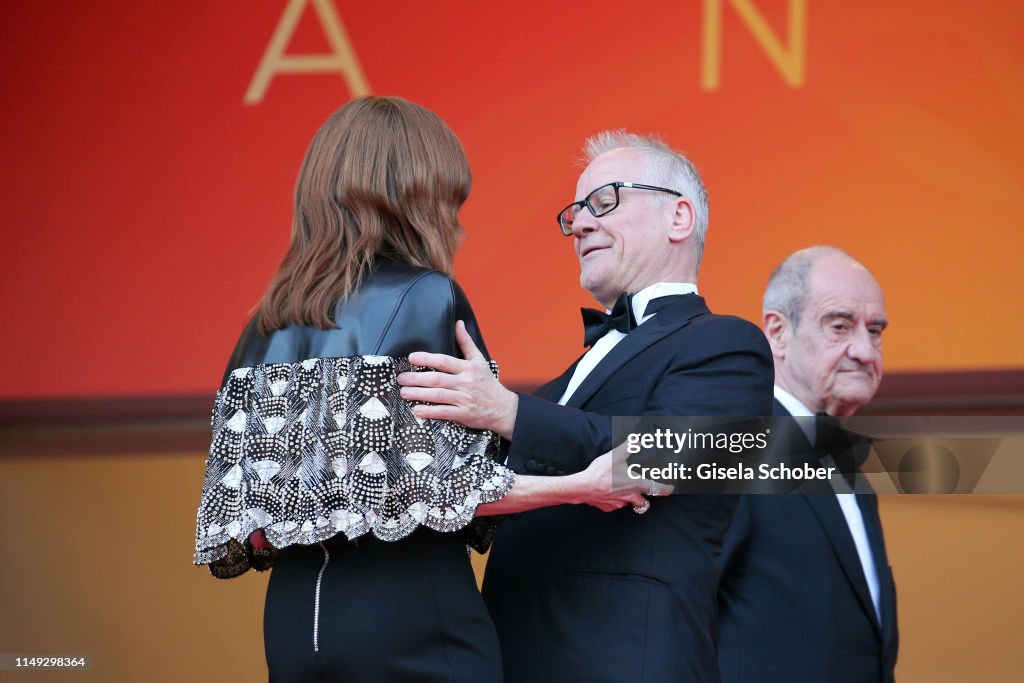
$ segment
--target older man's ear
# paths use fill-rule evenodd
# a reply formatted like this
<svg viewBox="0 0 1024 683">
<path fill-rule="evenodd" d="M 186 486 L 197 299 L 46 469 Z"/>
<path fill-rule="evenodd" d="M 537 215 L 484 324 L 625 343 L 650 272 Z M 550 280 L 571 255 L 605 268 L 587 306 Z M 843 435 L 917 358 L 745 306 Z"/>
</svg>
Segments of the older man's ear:
<svg viewBox="0 0 1024 683">
<path fill-rule="evenodd" d="M 691 203 L 684 198 L 678 198 L 672 204 L 674 208 L 669 236 L 670 242 L 679 242 L 692 236 L 695 225 L 695 212 Z"/>
<path fill-rule="evenodd" d="M 790 321 L 781 313 L 777 311 L 768 311 L 764 313 L 763 324 L 763 329 L 772 351 L 773 357 L 780 360 L 784 359 L 790 331 Z"/>
</svg>

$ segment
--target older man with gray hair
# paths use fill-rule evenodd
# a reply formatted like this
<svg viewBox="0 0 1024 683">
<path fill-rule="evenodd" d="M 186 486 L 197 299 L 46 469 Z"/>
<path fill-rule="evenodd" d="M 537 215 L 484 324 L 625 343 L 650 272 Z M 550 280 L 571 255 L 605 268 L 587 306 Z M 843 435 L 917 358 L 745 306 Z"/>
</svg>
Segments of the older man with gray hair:
<svg viewBox="0 0 1024 683">
<path fill-rule="evenodd" d="M 417 414 L 494 430 L 509 441 L 507 463 L 517 472 L 552 475 L 578 471 L 613 446 L 611 415 L 765 415 L 771 410 L 772 371 L 768 346 L 760 330 L 746 320 L 712 314 L 697 292 L 697 276 L 707 225 L 707 194 L 691 161 L 657 139 L 619 132 L 600 133 L 585 144 L 588 164 L 578 180 L 574 200 L 557 214 L 558 227 L 571 241 L 580 265 L 580 282 L 606 310 L 583 310 L 586 352 L 560 376 L 531 396 L 511 393 L 492 378 L 482 357 L 458 328 L 465 360 L 413 353 L 411 362 L 439 370 L 400 376 L 404 397 L 437 405 L 416 407 Z M 483 594 L 498 629 L 507 683 L 659 681 L 717 683 L 716 618 L 717 555 L 737 502 L 735 496 L 675 495 L 607 513 L 568 504 L 525 514 L 501 524 L 487 567 Z M 543 329 L 524 330 L 524 334 L 545 334 Z"/>
<path fill-rule="evenodd" d="M 894 582 L 888 565 L 875 494 L 850 493 L 848 489 L 832 493 L 743 496 L 722 550 L 722 581 L 719 591 L 720 619 L 719 657 L 723 683 L 892 683 L 898 645 Z M 882 334 L 887 325 L 881 288 L 865 267 L 835 247 L 819 246 L 798 251 L 785 259 L 772 275 L 764 295 L 763 324 L 775 363 L 775 416 L 849 416 L 873 397 L 882 377 Z M 793 430 L 792 453 L 823 452 L 822 433 L 809 419 Z"/>
</svg>

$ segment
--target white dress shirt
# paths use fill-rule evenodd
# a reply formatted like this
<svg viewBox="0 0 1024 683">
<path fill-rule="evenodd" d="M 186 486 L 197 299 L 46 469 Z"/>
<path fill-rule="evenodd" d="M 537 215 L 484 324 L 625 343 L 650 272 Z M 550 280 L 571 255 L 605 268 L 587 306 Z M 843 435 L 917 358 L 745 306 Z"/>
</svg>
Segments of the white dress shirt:
<svg viewBox="0 0 1024 683">
<path fill-rule="evenodd" d="M 847 492 L 836 491 L 836 496 L 854 541 L 878 620 L 881 624 L 879 585 L 876 569 L 862 514 L 854 494 Z M 798 399 L 781 387 L 774 385 L 774 396 L 793 417 L 815 417 L 813 413 Z M 797 420 L 812 445 L 815 441 L 815 426 L 813 420 Z"/>
<path fill-rule="evenodd" d="M 579 361 L 565 391 L 557 403 L 564 405 L 596 366 L 626 335 L 620 331 L 612 329 L 595 343 Z M 653 299 L 672 295 L 697 294 L 696 284 L 686 283 L 657 283 L 635 293 L 631 300 L 634 317 L 639 327 L 654 315 L 643 315 L 648 303 Z"/>
</svg>

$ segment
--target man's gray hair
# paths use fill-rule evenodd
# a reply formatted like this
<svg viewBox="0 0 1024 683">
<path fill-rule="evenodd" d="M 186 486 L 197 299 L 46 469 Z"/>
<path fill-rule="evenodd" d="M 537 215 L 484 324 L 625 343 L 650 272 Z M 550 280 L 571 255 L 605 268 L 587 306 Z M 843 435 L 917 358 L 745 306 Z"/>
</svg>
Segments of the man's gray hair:
<svg viewBox="0 0 1024 683">
<path fill-rule="evenodd" d="M 842 255 L 857 261 L 844 250 L 828 245 L 818 245 L 796 251 L 781 262 L 775 269 L 770 277 L 764 294 L 762 312 L 775 311 L 781 313 L 792 322 L 794 328 L 798 327 L 802 311 L 810 293 L 809 280 L 813 267 L 821 257 L 831 254 Z"/>
<path fill-rule="evenodd" d="M 604 153 L 621 148 L 637 149 L 645 153 L 647 161 L 643 171 L 644 178 L 620 180 L 655 185 L 680 192 L 692 204 L 694 211 L 694 226 L 693 230 L 696 266 L 700 266 L 708 225 L 708 199 L 706 189 L 695 166 L 685 155 L 672 149 L 656 135 L 638 135 L 621 130 L 604 131 L 592 136 L 585 141 L 583 146 L 584 162 L 588 164 Z"/>
</svg>

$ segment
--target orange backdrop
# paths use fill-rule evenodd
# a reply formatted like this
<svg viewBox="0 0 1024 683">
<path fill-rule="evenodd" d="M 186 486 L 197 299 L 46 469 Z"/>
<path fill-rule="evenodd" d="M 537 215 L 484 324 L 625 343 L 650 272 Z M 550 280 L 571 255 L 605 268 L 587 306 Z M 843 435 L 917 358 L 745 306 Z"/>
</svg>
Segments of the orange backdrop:
<svg viewBox="0 0 1024 683">
<path fill-rule="evenodd" d="M 711 228 L 699 285 L 715 311 L 758 319 L 760 293 L 773 265 L 794 248 L 825 242 L 844 246 L 873 270 L 886 291 L 891 326 L 886 344 L 887 370 L 1024 367 L 1024 306 L 1018 265 L 1024 245 L 1024 6 L 1017 0 L 983 0 L 971 3 L 784 0 L 655 0 L 638 7 L 607 0 L 508 3 L 422 2 L 359 3 L 336 0 L 134 3 L 94 0 L 0 4 L 0 103 L 6 131 L 0 177 L 4 329 L 0 369 L 0 398 L 211 392 L 249 309 L 257 302 L 288 242 L 291 187 L 307 143 L 326 116 L 360 90 L 403 96 L 438 111 L 462 139 L 474 170 L 475 186 L 462 215 L 469 233 L 455 274 L 472 300 L 505 379 L 526 383 L 555 375 L 581 351 L 576 307 L 592 303 L 579 288 L 570 242 L 561 236 L 552 216 L 573 198 L 579 142 L 597 130 L 622 127 L 659 134 L 694 158 L 711 192 Z M 335 54 L 329 72 L 313 73 L 315 59 L 288 69 L 289 55 Z"/>
</svg>

